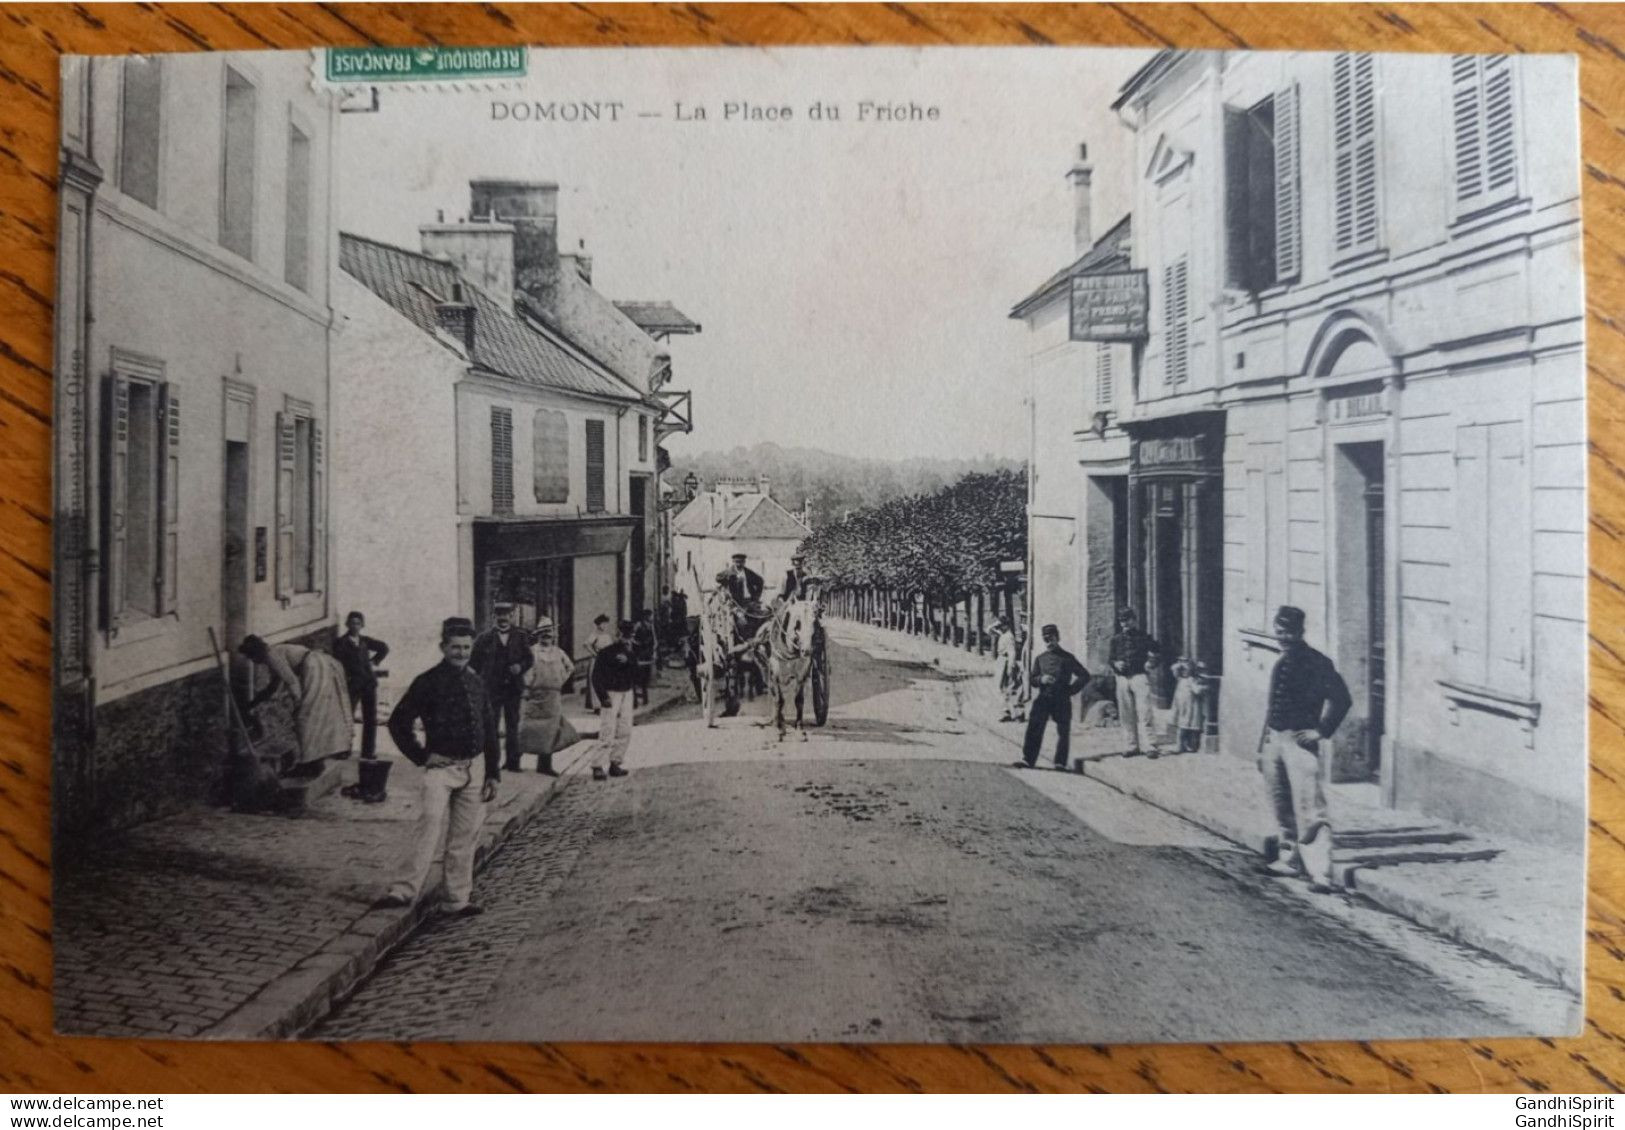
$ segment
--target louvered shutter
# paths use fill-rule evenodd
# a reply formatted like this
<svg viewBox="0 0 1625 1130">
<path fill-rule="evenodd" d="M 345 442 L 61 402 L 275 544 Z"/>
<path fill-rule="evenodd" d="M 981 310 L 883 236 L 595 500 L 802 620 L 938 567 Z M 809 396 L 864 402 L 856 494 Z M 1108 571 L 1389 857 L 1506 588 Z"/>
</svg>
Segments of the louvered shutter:
<svg viewBox="0 0 1625 1130">
<path fill-rule="evenodd" d="M 1114 380 L 1112 344 L 1100 341 L 1097 345 L 1096 362 L 1096 405 L 1103 408 L 1110 407 L 1114 402 Z"/>
<path fill-rule="evenodd" d="M 116 634 L 125 616 L 125 587 L 128 491 L 129 429 L 129 381 L 116 373 L 109 376 L 106 383 L 107 452 L 105 480 L 106 547 L 104 557 L 104 622 L 108 632 Z"/>
<path fill-rule="evenodd" d="M 296 439 L 295 422 L 290 413 L 278 412 L 276 418 L 277 464 L 276 493 L 275 581 L 277 598 L 284 601 L 291 600 L 294 589 L 294 537 L 293 498 L 295 486 Z"/>
<path fill-rule="evenodd" d="M 159 418 L 161 453 L 159 465 L 159 527 L 157 574 L 155 581 L 157 614 L 162 615 L 176 611 L 178 595 L 180 500 L 180 471 L 181 439 L 179 398 L 173 384 L 161 385 Z"/>
<path fill-rule="evenodd" d="M 1489 545 L 1488 512 L 1488 429 L 1478 424 L 1457 427 L 1456 491 L 1455 568 L 1450 582 L 1457 678 L 1471 685 L 1484 686 L 1488 680 L 1488 626 L 1487 622 Z"/>
<path fill-rule="evenodd" d="M 326 508 L 324 450 L 323 429 L 318 422 L 311 420 L 311 472 L 312 478 L 310 506 L 311 514 L 311 566 L 312 588 L 315 592 L 325 591 L 325 574 L 327 559 L 327 550 L 325 516 Z"/>
<path fill-rule="evenodd" d="M 1484 98 L 1485 176 L 1487 193 L 1498 200 L 1516 191 L 1516 148 L 1512 60 L 1506 56 L 1490 56 L 1482 61 L 1484 76 Z"/>
<path fill-rule="evenodd" d="M 1455 140 L 1455 190 L 1458 204 L 1468 204 L 1481 195 L 1484 188 L 1484 150 L 1482 130 L 1482 93 L 1479 58 L 1471 55 L 1457 55 L 1452 58 L 1452 111 Z"/>
<path fill-rule="evenodd" d="M 1164 369 L 1165 383 L 1170 386 L 1181 384 L 1188 378 L 1188 278 L 1187 261 L 1184 257 L 1164 267 Z"/>
<path fill-rule="evenodd" d="M 1334 142 L 1334 224 L 1335 246 L 1338 253 L 1356 252 L 1376 246 L 1378 231 L 1378 191 L 1377 174 L 1375 64 L 1373 56 L 1366 53 L 1340 53 L 1333 62 Z"/>
<path fill-rule="evenodd" d="M 605 510 L 605 426 L 602 420 L 588 420 L 586 424 L 586 502 L 588 512 L 599 512 Z"/>
<path fill-rule="evenodd" d="M 497 514 L 512 514 L 514 510 L 513 465 L 513 426 L 511 409 L 492 407 L 490 416 L 491 438 L 491 467 L 492 513 Z"/>
<path fill-rule="evenodd" d="M 1275 185 L 1275 282 L 1283 282 L 1297 278 L 1301 272 L 1301 193 L 1298 86 L 1294 83 L 1277 92 L 1274 101 L 1275 127 L 1274 161 Z"/>
</svg>

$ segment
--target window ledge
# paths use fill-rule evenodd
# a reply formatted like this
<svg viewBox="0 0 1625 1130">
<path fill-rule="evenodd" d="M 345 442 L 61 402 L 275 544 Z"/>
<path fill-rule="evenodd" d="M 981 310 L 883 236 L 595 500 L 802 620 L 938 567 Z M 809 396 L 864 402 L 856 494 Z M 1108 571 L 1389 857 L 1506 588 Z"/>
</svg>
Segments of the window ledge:
<svg viewBox="0 0 1625 1130">
<path fill-rule="evenodd" d="M 1332 266 L 1333 273 L 1343 273 L 1357 270 L 1388 261 L 1389 255 L 1387 249 L 1381 247 L 1346 254 L 1334 260 Z"/>
<path fill-rule="evenodd" d="M 1533 748 L 1533 733 L 1540 714 L 1540 705 L 1538 701 L 1505 692 L 1470 684 L 1439 679 L 1438 684 L 1450 704 L 1451 723 L 1459 726 L 1461 709 L 1468 709 L 1496 715 L 1518 721 L 1525 735 L 1526 747 Z"/>
<path fill-rule="evenodd" d="M 315 607 L 320 605 L 324 598 L 325 594 L 322 589 L 305 592 L 297 592 L 287 597 L 281 598 L 280 603 L 284 609 L 295 609 Z"/>
<path fill-rule="evenodd" d="M 1530 214 L 1534 208 L 1530 197 L 1512 196 L 1494 203 L 1480 205 L 1461 212 L 1448 228 L 1451 238 L 1457 238 L 1472 234 L 1505 220 Z"/>
<path fill-rule="evenodd" d="M 172 630 L 179 622 L 178 613 L 168 613 L 154 617 L 141 616 L 135 619 L 127 619 L 122 625 L 107 632 L 108 647 L 118 647 L 157 638 Z"/>
</svg>

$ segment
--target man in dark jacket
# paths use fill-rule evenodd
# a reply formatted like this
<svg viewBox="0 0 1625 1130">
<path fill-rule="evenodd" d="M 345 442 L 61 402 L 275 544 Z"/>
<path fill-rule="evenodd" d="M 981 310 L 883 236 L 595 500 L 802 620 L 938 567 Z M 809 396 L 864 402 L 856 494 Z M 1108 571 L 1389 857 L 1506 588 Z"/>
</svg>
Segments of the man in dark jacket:
<svg viewBox="0 0 1625 1130">
<path fill-rule="evenodd" d="M 1274 634 L 1282 651 L 1271 672 L 1264 725 L 1259 744 L 1259 762 L 1280 829 L 1275 859 L 1262 865 L 1267 874 L 1302 875 L 1309 879 L 1311 890 L 1323 893 L 1332 889 L 1332 833 L 1324 788 L 1326 742 L 1335 732 L 1353 704 L 1347 686 L 1330 659 L 1304 642 L 1305 613 L 1294 606 L 1281 606 L 1274 621 Z"/>
<path fill-rule="evenodd" d="M 475 639 L 470 665 L 482 680 L 503 727 L 506 757 L 504 768 L 514 771 L 520 770 L 519 730 L 524 690 L 524 675 L 535 662 L 526 633 L 515 628 L 512 621 L 513 605 L 500 601 L 493 608 L 495 624 Z"/>
<path fill-rule="evenodd" d="M 468 668 L 475 638 L 472 621 L 455 616 L 442 622 L 442 662 L 417 677 L 392 711 L 387 728 L 400 753 L 423 769 L 421 802 L 412 847 L 398 867 L 387 894 L 374 905 L 382 907 L 408 906 L 420 893 L 445 835 L 443 912 L 465 915 L 480 914 L 480 907 L 470 902 L 475 855 L 485 804 L 495 799 L 500 778 L 496 721 L 483 681 Z M 476 775 L 475 762 L 483 757 L 483 784 Z M 425 736 L 420 743 L 413 727 L 421 721 Z"/>
<path fill-rule="evenodd" d="M 809 579 L 804 567 L 805 555 L 796 552 L 791 559 L 791 564 L 782 584 L 779 598 L 781 602 L 789 602 L 805 598 L 809 595 L 807 583 Z"/>
<path fill-rule="evenodd" d="M 591 675 L 595 696 L 608 705 L 600 711 L 600 732 L 592 754 L 592 778 L 597 781 L 629 775 L 622 765 L 631 741 L 634 715 L 634 695 L 638 677 L 638 667 L 632 644 L 633 623 L 622 620 L 619 625 L 619 638 L 599 652 L 594 662 Z"/>
<path fill-rule="evenodd" d="M 747 554 L 737 553 L 732 555 L 730 568 L 726 571 L 723 583 L 737 604 L 746 609 L 754 609 L 759 606 L 764 589 L 764 581 L 760 574 L 747 567 Z"/>
<path fill-rule="evenodd" d="M 1119 721 L 1128 742 L 1124 756 L 1132 757 L 1145 753 L 1155 759 L 1159 754 L 1154 725 L 1154 697 L 1146 667 L 1148 658 L 1159 653 L 1158 643 L 1139 626 L 1137 614 L 1133 608 L 1125 607 L 1118 614 L 1119 631 L 1110 639 L 1109 660 L 1113 672 Z"/>
<path fill-rule="evenodd" d="M 376 755 L 378 666 L 388 656 L 389 648 L 384 642 L 362 634 L 365 623 L 363 613 L 353 610 L 346 618 L 346 632 L 335 640 L 332 652 L 344 668 L 349 698 L 353 709 L 358 705 L 362 715 L 362 758 L 373 759 Z"/>
<path fill-rule="evenodd" d="M 1068 768 L 1072 711 L 1072 697 L 1084 688 L 1090 678 L 1089 673 L 1073 655 L 1060 646 L 1058 626 L 1050 624 L 1041 628 L 1045 647 L 1032 660 L 1029 683 L 1033 691 L 1024 743 L 1023 760 L 1013 763 L 1018 768 L 1034 768 L 1040 754 L 1045 730 L 1050 720 L 1054 721 L 1058 733 L 1053 765 L 1058 771 Z"/>
</svg>

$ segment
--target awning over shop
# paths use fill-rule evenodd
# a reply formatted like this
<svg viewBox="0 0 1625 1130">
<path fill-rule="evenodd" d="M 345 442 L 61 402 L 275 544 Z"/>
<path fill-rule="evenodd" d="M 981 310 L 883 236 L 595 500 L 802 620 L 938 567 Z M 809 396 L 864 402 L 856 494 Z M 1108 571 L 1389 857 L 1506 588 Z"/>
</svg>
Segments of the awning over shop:
<svg viewBox="0 0 1625 1130">
<path fill-rule="evenodd" d="M 473 544 L 475 560 L 481 567 L 502 562 L 617 554 L 626 550 L 636 519 L 631 516 L 580 518 L 477 518 L 474 523 Z"/>
</svg>

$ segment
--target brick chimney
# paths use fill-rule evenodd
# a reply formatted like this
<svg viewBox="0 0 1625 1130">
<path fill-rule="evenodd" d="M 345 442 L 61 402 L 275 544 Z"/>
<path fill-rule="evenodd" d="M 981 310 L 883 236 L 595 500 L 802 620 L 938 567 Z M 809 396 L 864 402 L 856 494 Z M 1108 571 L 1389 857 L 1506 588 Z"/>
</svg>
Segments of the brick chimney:
<svg viewBox="0 0 1625 1130">
<path fill-rule="evenodd" d="M 466 353 L 472 358 L 474 352 L 476 309 L 467 302 L 461 283 L 454 283 L 450 300 L 436 304 L 436 316 L 438 324 L 443 330 L 463 344 Z"/>
<path fill-rule="evenodd" d="M 448 224 L 438 218 L 436 223 L 419 226 L 421 249 L 425 255 L 448 261 L 456 266 L 458 273 L 500 302 L 511 304 L 514 286 L 514 227 L 507 224 L 478 220 Z"/>
<path fill-rule="evenodd" d="M 1073 188 L 1074 196 L 1074 233 L 1075 255 L 1080 256 L 1089 250 L 1093 245 L 1092 235 L 1091 196 L 1092 166 L 1088 163 L 1087 144 L 1080 144 L 1078 159 L 1068 173 L 1068 179 Z"/>
<path fill-rule="evenodd" d="M 525 295 L 543 317 L 552 320 L 556 312 L 556 291 L 561 267 L 557 231 L 558 184 L 551 182 L 483 178 L 470 181 L 470 216 L 476 219 L 513 227 L 513 286 L 516 298 Z"/>
</svg>

